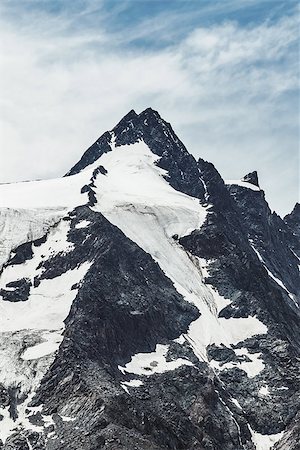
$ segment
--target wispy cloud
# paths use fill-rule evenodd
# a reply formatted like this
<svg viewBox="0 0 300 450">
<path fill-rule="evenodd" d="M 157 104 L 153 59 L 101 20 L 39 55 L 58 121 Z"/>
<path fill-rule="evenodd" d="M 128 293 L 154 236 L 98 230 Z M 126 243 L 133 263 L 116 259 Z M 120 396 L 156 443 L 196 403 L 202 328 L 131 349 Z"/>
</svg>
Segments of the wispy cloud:
<svg viewBox="0 0 300 450">
<path fill-rule="evenodd" d="M 111 14 L 105 1 L 75 1 L 70 9 L 70 2 L 26 2 L 21 16 L 19 3 L 2 3 L 0 63 L 1 114 L 0 121 L 1 157 L 0 180 L 5 181 L 56 176 L 63 174 L 99 134 L 110 128 L 132 107 L 139 111 L 149 106 L 157 109 L 170 121 L 191 152 L 215 163 L 223 176 L 230 178 L 238 177 L 253 169 L 260 170 L 262 186 L 266 189 L 272 207 L 286 213 L 297 199 L 298 169 L 298 109 L 297 94 L 299 73 L 297 47 L 297 12 L 291 6 L 286 14 L 280 14 L 279 1 L 276 12 L 266 13 L 265 7 L 263 20 L 245 22 L 238 16 L 241 6 L 258 7 L 258 2 L 252 0 L 220 2 L 203 2 L 203 8 L 191 8 L 192 2 L 178 2 L 180 9 L 158 9 L 154 15 L 135 10 L 135 19 L 132 24 L 121 19 L 135 2 L 114 2 Z M 235 11 L 237 16 L 234 21 L 230 14 Z"/>
</svg>

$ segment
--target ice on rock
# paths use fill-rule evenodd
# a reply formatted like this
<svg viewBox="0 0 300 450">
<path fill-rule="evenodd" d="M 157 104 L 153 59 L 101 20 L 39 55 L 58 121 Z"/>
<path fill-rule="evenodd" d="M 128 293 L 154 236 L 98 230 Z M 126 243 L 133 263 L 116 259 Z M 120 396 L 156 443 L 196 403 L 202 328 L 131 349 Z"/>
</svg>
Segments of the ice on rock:
<svg viewBox="0 0 300 450">
<path fill-rule="evenodd" d="M 240 409 L 242 409 L 242 408 L 237 400 L 233 398 L 231 398 L 231 402 Z"/>
<path fill-rule="evenodd" d="M 166 358 L 169 346 L 167 345 L 157 344 L 156 348 L 154 352 L 146 353 L 139 353 L 132 356 L 131 361 L 124 366 L 118 366 L 118 368 L 123 374 L 128 373 L 133 373 L 139 375 L 151 375 L 155 373 L 162 373 L 168 371 L 173 370 L 183 365 L 193 365 L 189 360 L 181 358 L 171 361 L 167 361 Z"/>
<path fill-rule="evenodd" d="M 249 182 L 248 182 L 241 180 L 225 180 L 225 184 L 230 185 L 238 185 L 238 186 L 253 190 L 254 191 L 260 191 L 261 189 L 257 186 Z"/>
<path fill-rule="evenodd" d="M 34 395 L 32 391 L 24 402 L 18 405 L 18 417 L 13 421 L 10 415 L 9 407 L 4 408 L 0 408 L 0 413 L 3 417 L 0 423 L 0 439 L 4 442 L 12 434 L 17 430 L 28 430 L 42 433 L 44 428 L 43 426 L 39 425 L 35 425 L 29 421 L 29 417 L 33 414 L 40 413 L 43 421 L 46 427 L 54 424 L 52 416 L 46 415 L 41 414 L 42 405 L 36 407 L 32 407 L 28 406 L 30 403 Z"/>
</svg>

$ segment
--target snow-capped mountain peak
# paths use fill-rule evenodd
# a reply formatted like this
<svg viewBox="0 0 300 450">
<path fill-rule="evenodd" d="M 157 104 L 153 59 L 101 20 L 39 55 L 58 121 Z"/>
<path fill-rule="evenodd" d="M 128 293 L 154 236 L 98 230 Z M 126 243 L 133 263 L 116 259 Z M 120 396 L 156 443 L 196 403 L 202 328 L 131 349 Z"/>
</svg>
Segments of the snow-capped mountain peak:
<svg viewBox="0 0 300 450">
<path fill-rule="evenodd" d="M 62 179 L 0 185 L 0 247 L 3 267 L 0 278 L 0 343 L 2 359 L 0 377 L 0 437 L 4 443 L 4 450 L 113 449 L 157 450 L 161 449 L 270 450 L 297 450 L 297 413 L 299 409 L 299 342 L 300 244 L 296 230 L 297 211 L 284 221 L 270 211 L 254 171 L 239 181 L 224 181 L 213 165 L 190 155 L 171 127 L 156 111 L 149 108 L 139 114 L 132 110 L 111 130 L 102 135 Z"/>
</svg>

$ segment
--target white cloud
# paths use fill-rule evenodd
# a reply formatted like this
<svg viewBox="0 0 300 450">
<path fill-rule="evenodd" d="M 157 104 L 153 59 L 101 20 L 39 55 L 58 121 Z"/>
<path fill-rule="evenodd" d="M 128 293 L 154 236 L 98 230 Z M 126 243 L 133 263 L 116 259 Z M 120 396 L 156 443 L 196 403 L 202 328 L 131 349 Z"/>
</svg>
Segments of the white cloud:
<svg viewBox="0 0 300 450">
<path fill-rule="evenodd" d="M 159 110 L 162 116 L 171 123 L 191 152 L 212 161 L 224 176 L 230 178 L 242 176 L 248 171 L 258 169 L 272 207 L 286 213 L 296 200 L 298 176 L 297 119 L 297 99 L 291 93 L 296 92 L 298 83 L 296 43 L 298 35 L 295 15 L 274 22 L 242 27 L 238 23 L 226 22 L 208 27 L 197 27 L 173 45 L 151 48 L 127 46 L 120 38 L 131 41 L 152 32 L 150 20 L 144 28 L 141 24 L 129 33 L 111 33 L 102 19 L 96 27 L 72 28 L 74 18 L 62 13 L 56 16 L 38 12 L 29 14 L 28 19 L 1 21 L 0 78 L 1 101 L 0 134 L 0 181 L 7 181 L 58 176 L 67 171 L 95 139 L 107 129 L 111 129 L 118 120 L 133 107 L 138 111 L 150 106 Z M 155 28 L 161 32 L 164 40 L 169 29 L 165 14 Z M 89 2 L 88 9 L 81 12 L 81 18 L 95 7 L 94 2 Z M 170 24 L 177 23 L 178 17 L 171 16 Z"/>
</svg>

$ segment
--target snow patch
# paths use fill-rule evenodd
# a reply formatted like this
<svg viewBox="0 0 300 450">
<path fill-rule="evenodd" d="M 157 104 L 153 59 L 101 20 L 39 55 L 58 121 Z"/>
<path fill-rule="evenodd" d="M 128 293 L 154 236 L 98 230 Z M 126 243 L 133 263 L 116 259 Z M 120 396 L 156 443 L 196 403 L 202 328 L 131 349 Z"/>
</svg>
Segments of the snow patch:
<svg viewBox="0 0 300 450">
<path fill-rule="evenodd" d="M 182 345 L 184 344 L 186 340 L 184 336 L 182 335 L 178 337 L 179 338 L 174 339 L 174 343 L 175 342 L 179 344 Z"/>
<path fill-rule="evenodd" d="M 227 369 L 238 368 L 242 370 L 246 373 L 249 378 L 253 378 L 259 374 L 265 367 L 264 363 L 261 358 L 261 353 L 251 353 L 245 348 L 238 349 L 233 349 L 237 356 L 244 356 L 251 361 L 244 360 L 246 361 L 237 361 L 229 362 L 224 364 L 220 364 L 220 362 L 213 360 L 210 361 L 211 366 L 216 369 L 220 371 Z"/>
<path fill-rule="evenodd" d="M 242 409 L 242 408 L 237 400 L 233 398 L 231 398 L 231 402 L 240 409 Z"/>
<path fill-rule="evenodd" d="M 123 382 L 122 384 L 123 384 L 130 387 L 139 387 L 144 384 L 143 383 L 141 380 L 134 379 L 132 380 Z"/>
<path fill-rule="evenodd" d="M 258 394 L 262 396 L 269 396 L 270 394 L 269 388 L 266 384 L 266 386 L 263 386 L 259 389 Z"/>
<path fill-rule="evenodd" d="M 225 180 L 225 184 L 228 185 L 238 185 L 238 186 L 253 190 L 254 191 L 259 191 L 261 190 L 258 186 L 254 185 L 251 183 L 245 181 L 239 180 Z"/>
<path fill-rule="evenodd" d="M 17 431 L 29 430 L 38 432 L 42 433 L 44 428 L 43 426 L 35 425 L 31 423 L 29 419 L 32 414 L 36 413 L 40 413 L 43 421 L 46 427 L 50 425 L 54 425 L 54 420 L 53 422 L 52 416 L 43 415 L 41 414 L 42 406 L 36 407 L 29 407 L 28 405 L 31 401 L 35 393 L 31 393 L 25 401 L 18 406 L 18 416 L 14 422 L 10 416 L 9 407 L 4 408 L 0 408 L 0 413 L 3 417 L 0 423 L 0 438 L 5 444 L 5 440 L 12 434 Z"/>
<path fill-rule="evenodd" d="M 65 422 L 75 421 L 77 419 L 74 417 L 72 417 L 60 415 L 61 419 Z"/>
<path fill-rule="evenodd" d="M 155 373 L 162 373 L 168 371 L 174 370 L 179 367 L 183 365 L 193 365 L 189 360 L 181 358 L 171 361 L 167 361 L 166 357 L 169 347 L 168 345 L 157 344 L 154 352 L 146 353 L 139 353 L 132 356 L 131 361 L 124 366 L 118 366 L 118 368 L 123 374 L 128 373 L 133 373 L 139 375 L 152 375 Z"/>
<path fill-rule="evenodd" d="M 122 382 L 121 381 L 121 386 L 129 395 L 129 391 L 128 387 L 139 387 L 143 385 L 143 382 L 141 380 L 133 379 L 133 380 Z"/>
<path fill-rule="evenodd" d="M 27 348 L 21 356 L 22 360 L 32 360 L 40 358 L 55 352 L 58 348 L 63 339 L 62 335 L 58 333 L 45 332 L 42 337 L 45 341 L 39 344 Z"/>
<path fill-rule="evenodd" d="M 90 223 L 90 221 L 84 220 L 82 220 L 82 221 L 77 224 L 76 224 L 75 228 L 77 229 L 86 228 Z"/>
<path fill-rule="evenodd" d="M 256 450 L 270 450 L 283 436 L 284 432 L 281 432 L 276 434 L 270 435 L 264 435 L 259 433 L 255 431 L 248 425 L 251 434 L 252 440 L 256 448 Z"/>
</svg>

